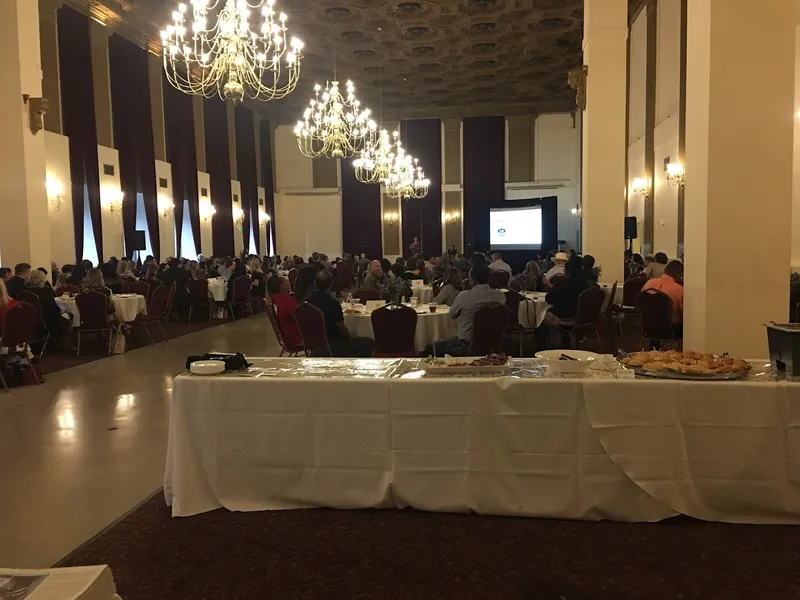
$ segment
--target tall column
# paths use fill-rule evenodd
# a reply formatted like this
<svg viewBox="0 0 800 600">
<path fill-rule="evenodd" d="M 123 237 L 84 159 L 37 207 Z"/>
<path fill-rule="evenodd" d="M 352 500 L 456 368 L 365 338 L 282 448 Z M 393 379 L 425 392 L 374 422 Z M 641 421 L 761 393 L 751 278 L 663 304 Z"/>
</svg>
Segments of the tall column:
<svg viewBox="0 0 800 600">
<path fill-rule="evenodd" d="M 3 142 L 0 146 L 0 180 L 4 182 L 0 189 L 0 264 L 13 267 L 15 263 L 28 262 L 35 268 L 42 265 L 49 270 L 51 257 L 48 210 L 45 186 L 45 138 L 43 130 L 33 135 L 30 127 L 29 104 L 24 103 L 23 94 L 36 99 L 42 97 L 42 77 L 39 36 L 39 3 L 28 0 L 3 0 L 0 4 L 0 79 L 4 83 L 0 88 L 0 112 L 3 116 Z"/>
<path fill-rule="evenodd" d="M 586 87 L 587 107 L 583 114 L 582 181 L 582 251 L 594 256 L 598 265 L 602 266 L 602 280 L 611 282 L 623 280 L 624 255 L 625 179 L 627 44 L 628 29 L 627 22 L 628 8 L 626 0 L 585 0 L 584 39 L 583 43 L 584 63 L 588 68 Z"/>
<path fill-rule="evenodd" d="M 770 319 L 783 322 L 788 318 L 792 209 L 792 155 L 794 76 L 794 3 L 783 0 L 693 0 L 688 3 L 687 46 L 687 113 L 686 140 L 685 271 L 684 344 L 687 349 L 731 354 L 744 357 L 763 357 L 768 355 L 764 325 Z"/>
</svg>

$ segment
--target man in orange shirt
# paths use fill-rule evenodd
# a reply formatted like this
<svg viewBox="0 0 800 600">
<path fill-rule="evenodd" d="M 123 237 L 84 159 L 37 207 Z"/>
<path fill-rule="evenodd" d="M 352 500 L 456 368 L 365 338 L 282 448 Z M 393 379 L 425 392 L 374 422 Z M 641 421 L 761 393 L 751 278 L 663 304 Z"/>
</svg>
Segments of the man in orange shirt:
<svg viewBox="0 0 800 600">
<path fill-rule="evenodd" d="M 682 262 L 675 260 L 671 260 L 666 266 L 663 275 L 657 278 L 651 279 L 643 286 L 642 291 L 655 290 L 665 293 L 670 297 L 672 306 L 672 321 L 673 329 L 678 336 L 682 333 L 683 311 L 683 299 L 684 295 L 683 282 L 683 274 L 684 268 Z"/>
</svg>

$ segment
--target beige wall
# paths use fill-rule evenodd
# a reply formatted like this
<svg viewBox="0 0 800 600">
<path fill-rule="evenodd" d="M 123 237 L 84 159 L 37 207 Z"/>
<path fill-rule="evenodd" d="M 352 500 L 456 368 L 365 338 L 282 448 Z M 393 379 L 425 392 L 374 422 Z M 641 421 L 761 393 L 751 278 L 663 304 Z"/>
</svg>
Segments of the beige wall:
<svg viewBox="0 0 800 600">
<path fill-rule="evenodd" d="M 300 255 L 305 258 L 315 251 L 322 252 L 334 257 L 342 255 L 342 229 L 341 194 L 316 194 L 307 191 L 306 193 L 276 194 L 275 198 L 276 208 L 276 226 L 278 234 L 278 252 L 282 255 Z"/>
<path fill-rule="evenodd" d="M 647 18 L 646 11 L 642 11 L 631 27 L 629 45 L 629 81 L 628 100 L 629 104 L 628 139 L 628 216 L 636 216 L 639 236 L 634 242 L 634 252 L 652 251 L 642 246 L 645 210 L 645 201 L 643 196 L 631 193 L 632 182 L 637 178 L 653 179 L 646 171 L 645 162 L 646 106 L 647 57 Z"/>
<path fill-rule="evenodd" d="M 52 261 L 60 266 L 64 264 L 73 264 L 75 259 L 75 245 L 70 170 L 68 137 L 46 131 L 44 133 L 46 169 L 46 179 L 55 183 L 54 189 L 59 189 L 60 193 L 48 198 L 48 212 L 50 223 L 50 244 Z"/>
</svg>

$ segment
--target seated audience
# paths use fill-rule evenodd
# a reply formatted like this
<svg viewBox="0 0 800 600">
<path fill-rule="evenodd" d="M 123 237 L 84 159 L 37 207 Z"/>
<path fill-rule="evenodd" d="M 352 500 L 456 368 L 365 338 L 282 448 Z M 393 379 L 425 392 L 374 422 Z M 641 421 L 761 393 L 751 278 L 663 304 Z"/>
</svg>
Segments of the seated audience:
<svg viewBox="0 0 800 600">
<path fill-rule="evenodd" d="M 291 286 L 288 279 L 280 277 L 272 277 L 267 281 L 267 285 L 281 332 L 286 342 L 287 346 L 294 347 L 299 347 L 303 345 L 303 342 L 299 327 L 294 317 L 294 313 L 299 303 L 295 297 L 290 294 L 291 290 Z"/>
<path fill-rule="evenodd" d="M 492 261 L 489 265 L 489 269 L 492 271 L 504 271 L 509 273 L 509 276 L 512 272 L 512 268 L 507 263 L 502 260 L 502 256 L 498 253 L 493 253 L 491 260 Z"/>
<path fill-rule="evenodd" d="M 405 269 L 406 261 L 402 256 L 398 256 L 396 259 L 394 264 L 395 264 L 399 265 Z"/>
<path fill-rule="evenodd" d="M 129 282 L 138 280 L 134 272 L 135 265 L 134 263 L 123 258 L 117 265 L 117 273 L 120 278 L 122 282 L 129 281 Z"/>
<path fill-rule="evenodd" d="M 451 306 L 455 300 L 457 296 L 462 290 L 462 279 L 460 271 L 456 268 L 451 268 L 445 275 L 444 280 L 444 284 L 437 295 L 433 300 L 436 304 Z"/>
<path fill-rule="evenodd" d="M 546 272 L 545 276 L 550 282 L 555 277 L 565 275 L 565 266 L 568 260 L 567 254 L 563 252 L 557 252 L 552 259 L 554 265 Z"/>
<path fill-rule="evenodd" d="M 69 264 L 63 265 L 56 281 L 56 287 L 66 284 L 68 279 L 74 271 L 74 265 Z"/>
<path fill-rule="evenodd" d="M 537 292 L 543 292 L 548 290 L 551 286 L 549 282 L 542 272 L 539 264 L 535 261 L 530 261 L 526 263 L 526 268 L 524 272 L 520 274 L 519 278 L 520 282 L 520 289 L 524 291 Z"/>
<path fill-rule="evenodd" d="M 24 263 L 20 263 L 14 266 L 14 276 L 7 281 L 6 285 L 9 297 L 16 298 L 17 294 L 25 288 L 26 281 L 29 279 L 32 269 L 30 264 Z"/>
<path fill-rule="evenodd" d="M 260 298 L 265 298 L 266 292 L 267 277 L 262 269 L 262 263 L 260 259 L 254 256 L 250 260 L 249 265 L 252 281 L 251 294 Z"/>
<path fill-rule="evenodd" d="M 92 268 L 87 272 L 85 277 L 80 284 L 80 291 L 85 292 L 89 291 L 102 293 L 107 296 L 111 296 L 111 290 L 105 285 L 102 273 L 99 268 Z M 115 305 L 109 300 L 107 304 L 107 311 L 108 315 L 113 315 L 115 311 Z"/>
<path fill-rule="evenodd" d="M 645 269 L 646 274 L 648 279 L 660 278 L 664 273 L 666 265 L 669 261 L 667 255 L 662 252 L 657 252 L 653 258 L 652 262 L 649 263 Z"/>
<path fill-rule="evenodd" d="M 598 283 L 599 275 L 594 269 L 596 263 L 595 258 L 591 255 L 586 254 L 582 258 L 582 265 L 585 276 L 591 281 Z"/>
<path fill-rule="evenodd" d="M 489 288 L 490 270 L 487 266 L 477 265 L 470 270 L 469 276 L 472 289 L 461 291 L 456 297 L 449 311 L 450 318 L 458 319 L 458 337 L 443 340 L 427 347 L 425 351 L 427 355 L 434 354 L 439 357 L 448 354 L 455 356 L 465 356 L 468 352 L 472 337 L 474 313 L 480 308 L 492 304 L 505 304 L 505 296 L 503 292 Z"/>
<path fill-rule="evenodd" d="M 117 269 L 118 269 L 120 264 L 119 262 L 115 268 L 115 265 L 109 261 L 101 264 L 99 268 L 103 276 L 104 283 L 113 293 L 117 294 L 121 293 L 122 279 Z"/>
<path fill-rule="evenodd" d="M 49 284 L 47 276 L 39 270 L 31 272 L 30 276 L 26 282 L 26 289 L 36 295 L 39 299 L 42 311 L 42 317 L 52 337 L 60 337 L 66 330 L 67 323 L 61 316 L 62 311 L 56 302 L 53 288 Z"/>
<path fill-rule="evenodd" d="M 381 286 L 384 280 L 383 268 L 381 262 L 377 260 L 373 260 L 370 264 L 369 269 L 365 277 L 361 287 L 362 289 L 369 290 L 381 291 Z"/>
<path fill-rule="evenodd" d="M 455 260 L 454 267 L 458 269 L 463 272 L 468 272 L 471 268 L 471 263 L 465 258 L 463 254 L 457 254 Z"/>
<path fill-rule="evenodd" d="M 1 335 L 6 314 L 11 309 L 19 305 L 19 302 L 18 302 L 9 296 L 4 279 L 0 279 L 0 335 Z"/>
<path fill-rule="evenodd" d="M 425 264 L 423 260 L 417 260 L 410 258 L 406 263 L 406 279 L 411 280 L 424 280 L 425 276 Z"/>
<path fill-rule="evenodd" d="M 683 303 L 684 295 L 683 280 L 684 266 L 679 260 L 672 260 L 665 267 L 663 276 L 648 280 L 642 288 L 642 291 L 655 290 L 665 293 L 671 298 L 673 332 L 682 338 L 683 318 Z"/>
<path fill-rule="evenodd" d="M 631 256 L 630 262 L 626 265 L 625 274 L 625 279 L 626 281 L 631 278 L 640 277 L 646 277 L 644 270 L 645 269 L 643 257 L 637 253 Z"/>
<path fill-rule="evenodd" d="M 13 277 L 13 271 L 9 268 L 0 268 L 0 281 L 6 282 Z"/>
<path fill-rule="evenodd" d="M 236 263 L 231 259 L 229 258 L 224 260 L 223 265 L 219 270 L 218 275 L 220 278 L 228 280 L 231 276 L 236 265 Z"/>
<path fill-rule="evenodd" d="M 233 270 L 228 278 L 227 283 L 227 301 L 233 300 L 234 286 L 233 282 L 238 278 L 243 276 L 247 276 L 247 270 L 244 264 L 240 262 L 236 262 Z"/>
<path fill-rule="evenodd" d="M 593 285 L 587 278 L 583 270 L 581 258 L 573 257 L 565 265 L 565 277 L 554 283 L 553 289 L 546 294 L 546 302 L 551 305 L 547 312 L 543 321 L 543 325 L 554 328 L 564 325 L 570 325 L 574 323 L 578 308 L 578 299 L 581 293 Z"/>
<path fill-rule="evenodd" d="M 161 274 L 161 283 L 169 290 L 172 284 L 175 283 L 175 292 L 173 297 L 172 306 L 182 309 L 186 307 L 190 304 L 190 293 L 188 288 L 189 276 L 188 272 L 182 267 L 178 259 L 173 258 L 169 261 L 167 270 Z"/>
<path fill-rule="evenodd" d="M 389 276 L 391 272 L 392 263 L 387 259 L 386 258 L 382 258 L 380 262 L 381 262 L 381 268 L 382 272 L 385 277 Z"/>
<path fill-rule="evenodd" d="M 76 264 L 71 273 L 64 282 L 67 284 L 72 285 L 80 287 L 84 278 L 86 277 L 87 273 L 83 263 L 78 263 L 80 264 Z"/>
<path fill-rule="evenodd" d="M 324 316 L 327 338 L 334 357 L 350 357 L 359 358 L 371 356 L 374 344 L 374 340 L 367 338 L 353 338 L 345 325 L 341 304 L 331 296 L 330 291 L 333 279 L 329 272 L 323 270 L 316 275 L 313 288 L 306 300 L 321 310 Z"/>
</svg>

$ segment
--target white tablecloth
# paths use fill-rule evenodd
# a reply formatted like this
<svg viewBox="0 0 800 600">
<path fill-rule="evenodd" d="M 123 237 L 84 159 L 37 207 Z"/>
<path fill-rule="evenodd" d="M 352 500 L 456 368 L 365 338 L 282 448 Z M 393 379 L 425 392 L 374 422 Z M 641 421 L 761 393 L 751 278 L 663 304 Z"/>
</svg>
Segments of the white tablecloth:
<svg viewBox="0 0 800 600">
<path fill-rule="evenodd" d="M 415 348 L 422 352 L 428 344 L 457 336 L 458 330 L 457 320 L 451 319 L 448 314 L 449 306 L 437 306 L 437 312 L 431 313 L 428 305 L 419 304 L 416 308 L 418 315 L 415 336 Z M 355 337 L 363 337 L 374 338 L 370 314 L 344 314 L 345 324 L 350 332 Z"/>
<path fill-rule="evenodd" d="M 227 283 L 224 279 L 218 278 L 220 279 L 209 279 L 208 282 L 209 295 L 215 302 L 223 302 L 226 300 L 227 288 Z"/>
<path fill-rule="evenodd" d="M 115 295 L 111 294 L 110 301 L 115 305 L 115 317 L 118 321 L 125 322 L 129 322 L 134 321 L 139 314 L 146 314 L 146 300 L 143 295 L 131 294 Z M 80 314 L 74 297 L 60 297 L 56 299 L 58 304 L 72 315 L 72 323 L 73 327 L 78 327 L 81 323 Z"/>
<path fill-rule="evenodd" d="M 525 292 L 522 296 L 526 299 L 520 302 L 518 317 L 520 324 L 527 328 L 536 328 L 541 325 L 547 310 L 551 305 L 545 302 L 546 292 Z M 610 300 L 612 284 L 599 284 L 606 294 L 606 299 L 601 310 L 606 311 Z M 622 304 L 622 287 L 618 286 L 615 295 L 615 304 Z"/>
<path fill-rule="evenodd" d="M 420 304 L 429 304 L 433 299 L 433 288 L 430 286 L 420 286 L 418 287 L 412 287 L 412 296 L 418 298 Z"/>
</svg>

